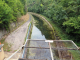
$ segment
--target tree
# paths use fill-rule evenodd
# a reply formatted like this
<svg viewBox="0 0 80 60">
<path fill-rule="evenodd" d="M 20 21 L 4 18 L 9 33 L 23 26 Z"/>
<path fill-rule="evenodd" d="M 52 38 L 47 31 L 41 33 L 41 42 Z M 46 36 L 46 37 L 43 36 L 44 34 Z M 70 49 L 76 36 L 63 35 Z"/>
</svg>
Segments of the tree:
<svg viewBox="0 0 80 60">
<path fill-rule="evenodd" d="M 12 12 L 13 12 L 9 6 L 3 1 L 0 1 L 0 28 L 4 28 L 8 29 L 9 28 L 9 24 L 11 20 L 12 18 L 13 20 L 13 17 Z"/>
<path fill-rule="evenodd" d="M 22 2 L 21 3 L 22 0 L 0 0 L 0 28 L 4 28 L 8 29 L 9 28 L 9 24 L 13 21 L 17 21 L 17 17 L 18 19 L 19 15 L 23 15 L 26 14 L 25 8 L 26 6 L 25 7 L 26 3 L 26 0 L 25 0 Z M 25 3 L 25 4 L 24 5 L 24 3 Z"/>
<path fill-rule="evenodd" d="M 79 41 L 80 37 L 79 38 L 80 32 L 80 0 L 36 0 L 33 2 L 34 1 L 30 2 L 30 0 L 28 5 L 29 7 L 29 11 L 40 13 L 46 16 L 50 19 L 51 19 L 54 24 L 55 21 L 56 24 L 64 30 L 66 34 L 69 34 L 72 38 L 73 39 L 76 41 Z"/>
</svg>

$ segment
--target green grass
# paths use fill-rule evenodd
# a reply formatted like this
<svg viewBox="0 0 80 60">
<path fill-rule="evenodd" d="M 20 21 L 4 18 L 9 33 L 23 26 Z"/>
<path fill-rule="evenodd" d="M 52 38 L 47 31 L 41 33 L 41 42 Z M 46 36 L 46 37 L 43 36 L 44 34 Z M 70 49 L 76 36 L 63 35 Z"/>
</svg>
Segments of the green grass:
<svg viewBox="0 0 80 60">
<path fill-rule="evenodd" d="M 64 40 L 74 40 L 74 38 L 73 38 L 65 32 L 63 30 L 60 26 L 59 28 L 59 25 L 52 21 L 50 20 L 52 19 L 47 18 L 47 17 L 40 14 L 38 14 L 44 17 L 49 23 L 50 21 L 50 23 L 55 31 L 54 32 L 56 37 L 57 35 L 59 39 Z M 74 42 L 80 47 L 80 42 L 78 43 Z M 37 13 L 36 12 L 36 14 L 37 14 Z M 38 15 L 38 17 L 39 17 L 39 16 Z M 40 18 L 41 18 L 41 17 L 40 16 Z"/>
<path fill-rule="evenodd" d="M 61 39 L 62 40 L 69 40 L 70 37 L 65 33 L 63 31 L 59 26 L 51 21 L 51 19 L 50 19 L 42 15 L 40 16 L 43 16 L 45 18 L 47 19 L 45 20 L 48 20 L 51 24 L 55 30 L 57 34 Z M 72 55 L 74 60 L 80 60 L 80 50 L 72 50 L 68 52 L 71 52 Z M 80 47 L 80 43 L 76 43 L 75 41 L 75 43 Z"/>
<path fill-rule="evenodd" d="M 7 44 L 9 43 L 5 42 L 5 39 L 2 39 L 0 40 L 1 44 L 4 44 L 3 48 L 5 52 L 6 51 L 8 52 L 11 51 L 10 47 L 11 49 L 11 44 Z"/>
<path fill-rule="evenodd" d="M 0 41 L 2 44 L 5 40 L 6 39 L 1 39 Z"/>
<path fill-rule="evenodd" d="M 53 31 L 57 33 L 57 34 L 61 39 L 62 40 L 69 40 L 70 38 L 71 37 L 64 32 L 63 31 L 58 25 L 51 21 L 52 20 L 40 14 L 39 15 L 43 16 L 47 21 L 48 19 L 48 23 L 49 21 L 55 31 Z M 80 51 L 78 50 L 70 50 L 72 51 L 69 50 L 68 52 L 71 52 L 72 55 L 74 60 L 80 60 Z M 80 45 L 80 44 L 75 42 L 79 47 Z"/>
<path fill-rule="evenodd" d="M 80 60 L 80 51 L 76 50 L 72 50 L 68 52 L 71 52 L 72 55 L 74 60 Z"/>
<path fill-rule="evenodd" d="M 47 17 L 40 14 L 42 16 L 45 18 L 47 19 L 45 20 L 48 20 L 51 24 L 55 30 L 57 34 L 61 40 L 71 40 L 70 36 L 64 32 L 63 31 L 61 28 L 61 27 L 58 26 L 58 25 L 51 21 L 51 19 L 47 18 Z M 79 46 L 80 48 L 80 43 L 77 43 L 75 42 L 77 46 Z"/>
<path fill-rule="evenodd" d="M 48 20 L 51 24 L 55 30 L 57 34 L 61 39 L 62 40 L 70 40 L 68 38 L 70 37 L 66 35 L 68 34 L 65 34 L 62 30 L 58 25 L 51 21 L 52 20 L 48 18 L 42 15 L 40 15 L 46 18 L 46 20 Z"/>
</svg>

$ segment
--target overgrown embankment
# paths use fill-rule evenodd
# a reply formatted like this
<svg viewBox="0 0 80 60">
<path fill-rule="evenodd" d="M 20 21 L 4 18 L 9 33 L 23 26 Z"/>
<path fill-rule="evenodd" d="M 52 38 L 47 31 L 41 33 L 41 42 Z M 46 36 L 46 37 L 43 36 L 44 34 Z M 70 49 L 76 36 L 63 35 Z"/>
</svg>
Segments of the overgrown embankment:
<svg viewBox="0 0 80 60">
<path fill-rule="evenodd" d="M 26 2 L 28 1 L 24 0 L 16 0 L 18 1 L 14 0 L 0 0 L 0 39 L 2 39 L 4 35 L 9 33 L 14 30 L 18 27 L 23 23 L 25 22 L 23 21 L 27 19 L 19 19 L 20 17 L 25 15 L 27 12 L 27 7 Z"/>
<path fill-rule="evenodd" d="M 16 19 L 23 15 L 25 15 L 27 13 L 27 9 L 26 6 L 27 8 L 26 3 L 28 1 L 24 0 L 16 0 L 18 1 L 14 0 L 0 0 L 0 28 L 2 29 L 6 28 L 4 29 L 9 30 L 10 23 L 12 22 L 16 22 L 18 20 Z"/>
<path fill-rule="evenodd" d="M 54 34 L 55 32 L 56 39 L 67 40 L 71 40 L 68 34 L 65 33 L 65 31 L 63 31 L 63 29 L 58 25 L 50 19 L 40 14 L 32 13 L 31 11 L 31 14 L 35 14 L 35 15 L 41 18 L 43 17 L 51 24 L 53 29 L 54 29 Z M 79 47 L 80 45 L 80 44 L 75 42 Z M 40 17 L 40 16 L 41 16 L 42 17 Z"/>
<path fill-rule="evenodd" d="M 58 24 L 54 22 L 50 19 L 43 15 L 40 15 L 46 18 L 51 24 L 55 30 L 56 34 L 56 36 L 57 36 L 62 40 L 71 40 L 70 35 L 65 32 Z M 73 41 L 79 46 L 80 48 L 80 43 L 78 42 Z"/>
<path fill-rule="evenodd" d="M 27 15 L 24 15 L 19 18 L 18 18 L 16 22 L 12 22 L 11 21 L 9 30 L 4 29 L 0 29 L 0 40 L 4 39 L 7 35 L 16 29 L 27 21 L 28 21 L 29 17 L 29 14 L 25 14 Z"/>
<path fill-rule="evenodd" d="M 28 28 L 28 25 L 29 25 L 30 21 L 29 21 L 29 14 L 23 15 L 22 17 L 18 19 L 19 21 L 17 22 L 17 25 L 14 26 L 14 27 L 11 27 L 12 30 L 11 31 L 10 33 L 7 33 L 6 35 L 3 35 L 2 39 L 0 40 L 1 43 L 5 45 L 3 47 L 4 47 L 4 51 L 11 51 L 12 49 L 11 48 L 12 46 L 14 46 L 14 42 L 16 46 L 20 47 L 18 45 L 16 45 L 17 44 L 17 41 L 20 41 L 20 39 L 21 39 L 21 41 L 23 41 L 22 43 L 18 43 L 22 45 L 24 43 L 25 37 L 27 36 L 25 35 L 27 32 L 26 32 Z M 24 34 L 23 37 L 22 37 L 22 34 Z M 19 39 L 19 37 L 21 36 L 21 38 Z M 13 52 L 15 48 L 13 49 Z M 22 31 L 24 32 L 22 33 Z M 12 36 L 11 38 L 10 36 Z M 24 26 L 25 25 L 25 27 Z M 19 32 L 17 33 L 17 32 Z M 15 36 L 13 37 L 13 36 Z M 6 40 L 8 40 L 6 41 Z M 11 42 L 9 43 L 9 42 Z M 22 28 L 21 28 L 22 27 Z M 25 36 L 25 37 L 24 37 Z M 17 39 L 16 38 L 17 38 Z M 21 38 L 22 38 L 22 39 Z M 16 39 L 16 40 L 15 40 Z M 16 47 L 17 48 L 17 47 Z"/>
<path fill-rule="evenodd" d="M 61 28 L 59 26 L 56 26 L 57 24 L 54 23 L 53 25 L 53 22 L 51 20 L 44 16 L 36 13 L 31 13 L 33 15 L 37 16 L 38 17 L 44 20 L 46 19 L 50 23 L 50 25 L 52 25 L 52 27 L 53 29 L 56 29 L 54 30 L 54 33 L 57 33 L 54 35 L 57 37 L 59 36 L 61 38 L 62 41 L 64 39 L 65 40 L 65 39 L 68 39 L 67 35 L 62 30 L 60 30 Z M 79 60 L 80 59 L 79 57 L 80 55 L 79 55 L 79 51 L 78 50 L 72 50 L 70 51 L 70 50 L 67 51 L 67 50 L 63 51 L 63 54 L 62 55 L 65 54 L 65 55 L 71 54 L 71 56 L 73 57 L 74 60 L 76 60 L 76 59 Z M 63 43 L 59 44 L 59 46 Z M 62 46 L 64 46 L 63 44 Z M 46 18 L 44 19 L 44 18 Z M 56 31 L 55 30 L 56 30 Z M 58 35 L 57 35 L 58 34 Z"/>
</svg>

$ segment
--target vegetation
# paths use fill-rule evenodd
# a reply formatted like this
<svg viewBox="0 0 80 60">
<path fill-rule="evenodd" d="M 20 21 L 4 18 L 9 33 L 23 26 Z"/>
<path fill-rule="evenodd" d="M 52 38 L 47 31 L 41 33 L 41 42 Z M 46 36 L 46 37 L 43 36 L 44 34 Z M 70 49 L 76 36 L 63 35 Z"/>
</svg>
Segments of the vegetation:
<svg viewBox="0 0 80 60">
<path fill-rule="evenodd" d="M 12 50 L 10 49 L 12 45 L 5 42 L 5 38 L 1 39 L 0 42 L 5 45 L 3 47 L 4 49 L 4 51 L 8 52 Z"/>
<path fill-rule="evenodd" d="M 57 26 L 61 28 L 63 33 L 65 33 L 68 37 L 68 39 L 73 40 L 76 42 L 80 42 L 79 38 L 80 40 L 79 34 L 80 36 L 80 0 L 29 0 L 31 1 L 27 0 L 28 10 L 29 11 L 39 13 L 44 15 L 48 17 L 53 23 L 57 24 Z"/>
<path fill-rule="evenodd" d="M 8 29 L 9 27 L 10 22 L 15 21 L 17 21 L 18 16 L 20 15 L 24 15 L 27 11 L 25 10 L 27 10 L 26 6 L 27 8 L 26 4 L 27 4 L 26 0 L 0 0 L 0 28 L 4 28 Z"/>
<path fill-rule="evenodd" d="M 51 39 L 54 40 L 55 38 L 53 32 L 52 33 L 51 29 L 45 21 L 46 20 L 44 20 L 40 17 L 33 15 L 33 16 L 35 19 L 36 24 L 35 25 L 39 30 L 40 28 L 40 32 L 41 30 L 42 35 L 45 35 L 45 38 L 49 40 Z M 37 20 L 38 20 L 38 21 L 37 22 Z M 45 32 L 45 30 L 46 30 L 46 31 Z M 49 31 L 49 32 L 48 33 L 48 31 Z"/>
</svg>

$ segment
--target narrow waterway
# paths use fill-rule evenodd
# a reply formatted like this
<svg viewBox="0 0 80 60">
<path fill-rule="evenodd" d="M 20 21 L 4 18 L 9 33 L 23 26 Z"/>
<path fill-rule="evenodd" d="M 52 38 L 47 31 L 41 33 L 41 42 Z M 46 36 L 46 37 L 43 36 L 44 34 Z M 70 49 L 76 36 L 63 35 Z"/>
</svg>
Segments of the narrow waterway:
<svg viewBox="0 0 80 60">
<path fill-rule="evenodd" d="M 27 42 L 28 44 L 27 44 L 27 47 L 31 47 L 26 49 L 27 52 L 26 52 L 26 57 L 27 59 L 43 59 L 43 60 L 52 60 L 52 57 L 54 58 L 54 60 L 60 60 L 60 59 L 71 60 L 72 59 L 74 60 L 73 58 L 71 58 L 71 55 L 70 54 L 72 53 L 73 54 L 73 52 L 76 52 L 77 54 L 79 54 L 79 51 L 78 50 L 68 50 L 69 52 L 66 53 L 67 50 L 63 50 L 63 52 L 62 52 L 62 50 L 60 50 L 60 53 L 63 53 L 64 55 L 60 55 L 63 56 L 62 58 L 59 57 L 59 49 L 58 50 L 54 50 L 52 49 L 52 54 L 53 54 L 53 56 L 51 55 L 50 46 L 51 45 L 51 48 L 54 48 L 55 47 L 56 48 L 56 42 L 50 43 L 50 45 L 49 44 L 48 42 L 45 42 L 45 40 L 55 40 L 55 38 L 54 38 L 54 34 L 52 30 L 49 25 L 45 21 L 38 18 L 38 17 L 34 16 L 33 27 L 32 27 L 32 31 L 31 31 L 30 37 L 28 38 L 33 39 Z M 60 41 L 60 42 L 58 42 L 59 45 L 58 46 L 60 45 L 61 47 L 63 47 L 63 48 L 74 48 L 74 49 L 77 49 L 76 46 L 71 41 Z M 74 58 L 76 55 L 73 55 Z M 78 59 L 80 55 L 78 55 Z M 45 49 L 45 48 L 48 48 L 48 49 Z M 36 47 L 35 49 L 34 47 Z M 65 55 L 66 57 L 64 57 Z M 69 58 L 67 56 L 69 56 Z M 68 53 L 71 52 L 71 53 Z M 69 55 L 66 55 L 69 54 Z M 61 44 L 63 44 L 61 45 Z M 63 46 L 63 45 L 65 45 Z M 54 44 L 53 43 L 54 43 Z M 39 47 L 39 48 L 38 48 Z M 66 53 L 66 54 L 65 54 Z"/>
<path fill-rule="evenodd" d="M 34 20 L 33 29 L 32 30 L 31 39 L 43 39 L 47 40 L 45 39 L 50 40 L 54 40 L 54 34 L 51 28 L 50 27 L 45 21 L 41 20 L 38 18 L 34 16 Z"/>
<path fill-rule="evenodd" d="M 59 53 L 59 50 L 54 50 L 52 49 L 52 51 L 53 57 L 51 54 L 50 47 L 51 44 L 51 48 L 54 48 L 55 47 L 56 49 L 56 42 L 50 43 L 50 45 L 49 44 L 48 42 L 45 42 L 45 40 L 55 40 L 53 31 L 52 30 L 48 24 L 43 20 L 39 19 L 39 18 L 34 16 L 34 18 L 32 30 L 30 35 L 30 39 L 33 39 L 27 42 L 27 44 L 28 42 L 27 47 L 31 47 L 29 48 L 27 48 L 26 57 L 28 59 L 39 59 L 48 60 L 52 60 L 52 56 L 54 59 L 55 60 L 60 60 Z M 63 46 L 64 49 L 65 47 L 68 48 L 76 48 L 72 43 L 71 41 L 67 42 L 66 41 L 62 41 L 57 43 L 62 46 Z M 64 59 L 64 57 L 60 59 L 71 60 L 71 58 L 69 58 L 65 57 Z M 67 56 L 67 52 L 65 55 L 64 52 L 65 54 L 66 49 L 63 53 L 64 55 L 61 56 Z M 63 51 L 61 50 L 60 50 L 61 53 Z M 65 44 L 63 45 L 65 46 L 61 45 L 61 44 Z M 71 49 L 70 52 L 72 52 Z M 47 48 L 49 49 L 44 49 Z M 60 44 L 58 43 L 62 43 Z M 35 47 L 37 48 L 34 48 Z"/>
<path fill-rule="evenodd" d="M 32 32 L 30 36 L 30 39 L 33 39 L 30 41 L 28 41 L 28 46 L 31 47 L 42 47 L 46 48 L 44 47 L 49 48 L 49 43 L 45 42 L 45 39 L 46 40 L 50 40 L 54 39 L 54 34 L 52 30 L 48 24 L 44 21 L 40 19 L 37 17 L 33 16 L 34 18 L 33 25 Z M 32 48 L 28 48 L 27 51 L 27 58 L 30 59 L 42 59 L 47 60 L 45 59 L 50 60 L 51 60 L 51 56 L 50 49 L 42 49 Z M 41 39 L 42 40 L 43 38 L 44 41 L 32 41 L 34 38 L 34 40 L 37 39 L 35 40 L 39 39 L 37 40 Z"/>
</svg>

